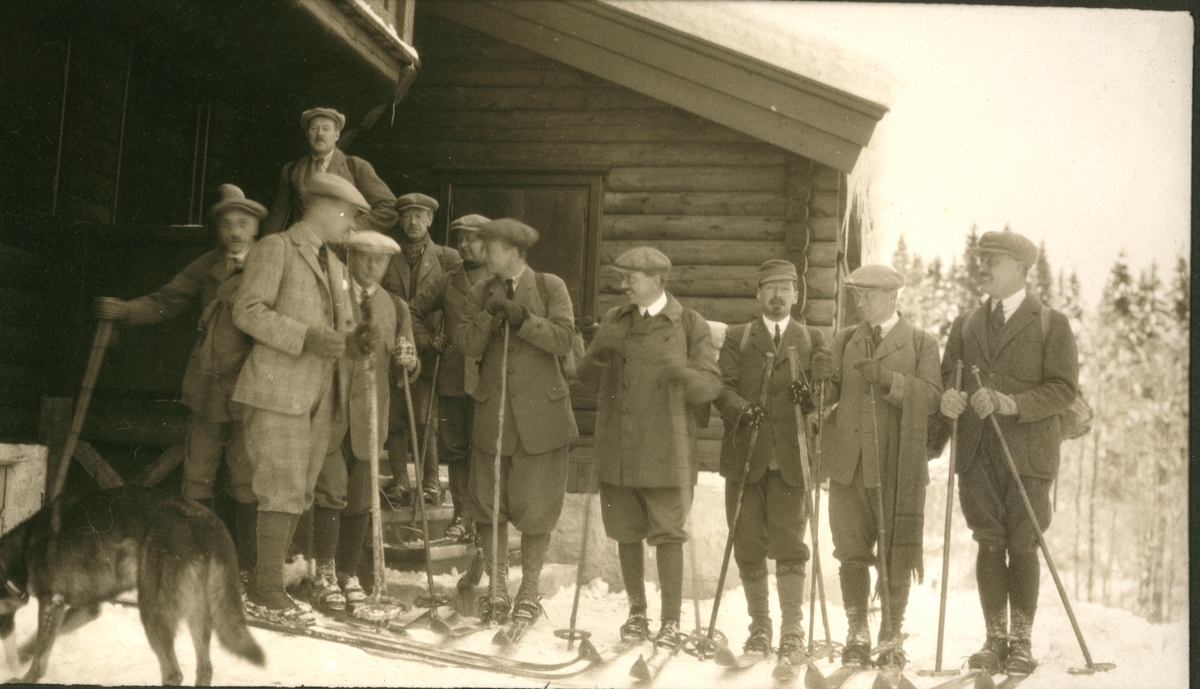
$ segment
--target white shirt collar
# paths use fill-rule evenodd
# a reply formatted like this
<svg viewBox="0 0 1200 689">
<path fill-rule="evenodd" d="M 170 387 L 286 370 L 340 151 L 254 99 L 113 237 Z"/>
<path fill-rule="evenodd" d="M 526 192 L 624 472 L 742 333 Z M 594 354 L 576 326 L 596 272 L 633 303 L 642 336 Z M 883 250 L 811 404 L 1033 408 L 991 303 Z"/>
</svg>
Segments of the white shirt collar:
<svg viewBox="0 0 1200 689">
<path fill-rule="evenodd" d="M 323 163 L 326 173 L 328 171 L 335 149 L 331 149 L 325 156 L 320 156 L 310 153 L 314 166 Z"/>
<path fill-rule="evenodd" d="M 772 320 L 764 314 L 762 316 L 762 320 L 770 335 L 773 337 L 777 326 L 778 326 L 781 332 L 786 332 L 791 320 L 790 315 L 786 316 L 783 320 L 777 321 Z"/>
<path fill-rule="evenodd" d="M 999 301 L 1004 311 L 1005 321 L 1010 320 L 1027 296 L 1027 290 L 1023 288 L 1013 294 Z M 992 298 L 988 297 L 985 303 L 988 304 L 992 303 Z"/>
<path fill-rule="evenodd" d="M 890 317 L 881 323 L 872 325 L 872 329 L 876 325 L 880 326 L 881 333 L 880 338 L 885 337 L 894 327 L 898 323 L 899 315 L 897 311 L 894 311 Z"/>
<path fill-rule="evenodd" d="M 648 312 L 649 316 L 656 316 L 664 309 L 668 302 L 667 295 L 665 290 L 656 301 L 652 303 L 649 307 L 643 308 L 639 306 L 638 311 L 639 315 L 644 315 Z"/>
<path fill-rule="evenodd" d="M 514 289 L 517 284 L 519 284 L 521 278 L 528 267 L 527 265 L 523 265 L 515 274 L 511 276 L 506 278 L 502 278 L 502 280 L 513 280 Z"/>
<path fill-rule="evenodd" d="M 365 291 L 366 296 L 372 296 L 379 287 L 379 283 L 376 283 L 370 287 L 365 289 L 354 280 L 351 280 L 353 287 L 352 294 L 357 297 Z"/>
<path fill-rule="evenodd" d="M 247 248 L 240 252 L 236 254 L 226 252 L 227 259 L 233 259 L 239 262 L 243 262 L 249 252 L 251 247 L 248 246 Z"/>
</svg>

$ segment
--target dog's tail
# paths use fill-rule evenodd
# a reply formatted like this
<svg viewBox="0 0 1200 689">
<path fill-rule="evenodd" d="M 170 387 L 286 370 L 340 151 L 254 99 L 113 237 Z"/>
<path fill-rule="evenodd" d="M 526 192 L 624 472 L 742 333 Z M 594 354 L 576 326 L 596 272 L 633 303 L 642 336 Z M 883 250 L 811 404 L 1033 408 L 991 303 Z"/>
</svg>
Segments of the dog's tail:
<svg viewBox="0 0 1200 689">
<path fill-rule="evenodd" d="M 207 585 L 208 591 L 208 602 L 215 632 L 219 641 L 226 649 L 252 663 L 261 666 L 265 664 L 265 656 L 263 650 L 250 633 L 245 620 L 243 607 L 240 595 L 236 567 L 226 563 L 214 563 L 209 568 Z"/>
</svg>

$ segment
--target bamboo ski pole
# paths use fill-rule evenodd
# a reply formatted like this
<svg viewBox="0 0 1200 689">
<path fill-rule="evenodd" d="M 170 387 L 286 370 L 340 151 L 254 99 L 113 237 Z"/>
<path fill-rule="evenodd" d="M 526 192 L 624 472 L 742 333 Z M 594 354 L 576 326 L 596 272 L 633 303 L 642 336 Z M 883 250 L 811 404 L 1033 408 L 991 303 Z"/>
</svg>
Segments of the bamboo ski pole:
<svg viewBox="0 0 1200 689">
<path fill-rule="evenodd" d="M 953 518 L 954 492 L 957 455 L 958 417 L 951 422 L 950 450 L 949 454 L 946 504 L 942 571 L 941 575 L 939 612 L 935 667 L 933 671 L 917 672 L 929 676 L 947 676 L 960 674 L 958 670 L 942 670 L 944 643 L 945 619 L 947 609 L 950 545 Z M 956 362 L 955 383 L 955 391 L 961 390 L 962 384 L 963 363 L 961 359 Z"/>
<path fill-rule="evenodd" d="M 506 319 L 503 323 L 503 337 L 501 355 L 499 402 L 497 436 L 493 470 L 492 537 L 492 569 L 489 582 L 490 596 L 493 603 L 498 598 L 498 582 L 501 565 L 498 560 L 499 544 L 499 521 L 501 470 L 504 425 L 507 396 L 507 367 L 510 330 L 508 321 Z M 493 614 L 489 619 L 488 625 L 493 627 L 496 623 Z"/>
<path fill-rule="evenodd" d="M 1094 663 L 1054 562 L 1015 462 L 1003 435 L 1000 425 L 993 413 L 988 416 L 1001 446 L 1006 463 L 1019 490 L 1027 515 L 1033 524 L 1040 548 L 1048 566 L 1085 660 L 1086 668 L 1071 668 L 1067 670 L 1072 674 L 1088 674 L 1100 671 L 1107 671 L 1116 667 L 1115 663 Z M 971 372 L 979 388 L 984 388 L 978 365 L 972 365 Z"/>
</svg>

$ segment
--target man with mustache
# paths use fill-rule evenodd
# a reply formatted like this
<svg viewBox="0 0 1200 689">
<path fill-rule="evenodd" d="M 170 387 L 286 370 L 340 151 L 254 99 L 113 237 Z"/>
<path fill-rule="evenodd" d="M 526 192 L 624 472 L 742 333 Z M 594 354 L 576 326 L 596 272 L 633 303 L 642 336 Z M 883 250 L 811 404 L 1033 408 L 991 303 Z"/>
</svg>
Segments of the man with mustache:
<svg viewBox="0 0 1200 689">
<path fill-rule="evenodd" d="M 607 536 L 617 541 L 621 570 L 629 601 L 629 617 L 619 630 L 623 639 L 644 639 L 650 636 L 645 588 L 643 541 L 655 548 L 661 594 L 661 624 L 654 644 L 676 652 L 684 639 L 680 626 L 683 573 L 683 544 L 689 539 L 685 526 L 692 501 L 697 468 L 691 452 L 697 426 L 708 423 L 709 403 L 719 394 L 720 384 L 710 329 L 702 315 L 685 308 L 664 289 L 672 263 L 662 252 L 650 247 L 637 247 L 620 254 L 614 263 L 629 303 L 605 312 L 592 343 L 579 367 L 580 384 L 599 391 L 594 443 L 599 472 L 602 515 Z"/>
<path fill-rule="evenodd" d="M 805 485 L 793 398 L 807 402 L 807 413 L 814 412 L 814 361 L 829 361 L 823 333 L 792 318 L 791 312 L 799 297 L 797 270 L 791 262 L 769 259 L 758 268 L 758 297 L 762 317 L 728 330 L 720 355 L 720 366 L 723 388 L 715 403 L 725 422 L 726 432 L 721 453 L 720 473 L 726 480 L 726 514 L 731 523 L 743 479 L 742 502 L 738 526 L 733 538 L 735 559 L 742 579 L 751 620 L 744 652 L 768 655 L 772 648 L 773 631 L 770 613 L 766 558 L 776 559 L 776 579 L 781 617 L 779 655 L 788 657 L 804 647 L 802 600 L 805 564 L 809 558 L 809 547 L 804 543 L 806 493 L 812 486 Z M 794 346 L 801 366 L 801 377 L 793 383 L 786 351 Z M 760 404 L 767 354 L 774 354 L 765 403 Z M 746 475 L 742 477 L 752 428 L 760 429 Z"/>
<path fill-rule="evenodd" d="M 1030 239 L 1008 230 L 984 233 L 972 253 L 979 257 L 979 289 L 989 297 L 983 305 L 957 318 L 952 325 L 942 369 L 945 385 L 940 410 L 946 419 L 959 419 L 957 465 L 963 514 L 978 544 L 976 577 L 986 628 L 984 648 L 970 657 L 969 666 L 993 673 L 1002 669 L 1009 674 L 1028 674 L 1036 668 L 1030 640 L 1039 591 L 1040 572 L 1037 531 L 1048 528 L 1051 517 L 1049 492 L 1058 470 L 1062 437 L 1059 416 L 1073 401 L 1078 391 L 1078 354 L 1068 317 L 1042 304 L 1026 292 L 1026 273 L 1037 260 L 1038 251 Z M 1031 523 L 997 436 L 986 417 L 995 414 L 1039 523 Z M 978 387 L 970 373 L 964 374 L 962 392 L 953 389 L 955 362 L 961 359 L 967 372 L 977 365 L 985 387 Z"/>
<path fill-rule="evenodd" d="M 898 292 L 905 282 L 902 274 L 885 265 L 867 265 L 855 270 L 845 279 L 863 322 L 835 333 L 830 353 L 813 358 L 816 378 L 829 380 L 824 401 L 836 405 L 821 436 L 825 447 L 823 474 L 829 481 L 829 522 L 849 626 L 842 664 L 867 664 L 872 643 L 867 617 L 870 587 L 870 565 L 880 566 L 879 552 L 887 554 L 889 612 L 880 623 L 880 643 L 900 635 L 912 578 L 923 578 L 922 543 L 925 486 L 928 482 L 927 447 L 929 418 L 937 411 L 942 387 L 937 338 L 912 326 L 896 311 Z M 903 667 L 907 659 L 898 647 L 877 659 L 881 666 Z M 879 542 L 880 501 L 887 541 Z"/>
<path fill-rule="evenodd" d="M 392 206 L 395 198 L 389 188 L 377 175 L 371 164 L 361 158 L 344 154 L 336 145 L 346 121 L 343 114 L 331 108 L 319 107 L 303 111 L 300 121 L 309 145 L 309 153 L 298 160 L 284 166 L 278 183 L 276 197 L 264 224 L 264 236 L 285 230 L 302 218 L 305 208 L 304 200 L 306 186 L 315 173 L 334 174 L 350 182 L 363 195 L 371 209 L 356 221 L 357 229 L 385 232 L 395 224 L 397 216 Z"/>
</svg>

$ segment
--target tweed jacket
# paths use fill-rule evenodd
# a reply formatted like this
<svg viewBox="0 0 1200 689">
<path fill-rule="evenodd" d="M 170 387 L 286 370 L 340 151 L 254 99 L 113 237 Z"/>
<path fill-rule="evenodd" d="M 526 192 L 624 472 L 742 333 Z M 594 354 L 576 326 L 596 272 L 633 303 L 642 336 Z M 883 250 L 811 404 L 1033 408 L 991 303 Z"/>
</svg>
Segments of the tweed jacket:
<svg viewBox="0 0 1200 689">
<path fill-rule="evenodd" d="M 233 382 L 248 350 L 245 336 L 224 319 L 213 314 L 213 303 L 220 291 L 231 297 L 240 281 L 231 277 L 241 272 L 230 267 L 224 249 L 217 249 L 205 253 L 190 264 L 166 285 L 153 293 L 127 302 L 127 316 L 122 323 L 133 326 L 148 325 L 174 318 L 192 304 L 198 304 L 202 310 L 199 325 L 200 335 L 192 350 L 182 383 L 181 401 L 194 413 L 214 421 L 222 422 L 230 420 L 228 404 Z M 207 340 L 211 351 L 201 351 L 206 342 L 206 333 L 211 329 L 218 330 Z M 225 362 L 220 371 L 206 370 L 215 361 Z M 224 285 L 230 279 L 234 285 Z"/>
<path fill-rule="evenodd" d="M 254 339 L 255 343 L 241 371 L 233 395 L 233 400 L 254 407 L 286 414 L 309 413 L 329 383 L 339 360 L 304 352 L 304 338 L 309 328 L 323 326 L 348 334 L 354 329 L 354 319 L 343 264 L 332 250 L 328 252 L 328 278 L 320 266 L 318 256 L 321 240 L 311 227 L 302 221 L 287 231 L 261 239 L 251 250 L 246 260 L 242 286 L 234 303 L 233 320 L 235 325 Z M 345 376 L 338 376 L 342 400 L 347 393 Z"/>
<path fill-rule="evenodd" d="M 453 397 L 466 397 L 478 382 L 478 359 L 466 358 L 454 341 L 453 332 L 461 322 L 468 292 L 475 281 L 486 274 L 482 267 L 473 271 L 474 277 L 469 275 L 464 263 L 448 272 L 440 272 L 422 286 L 409 306 L 414 314 L 412 330 L 418 350 L 424 353 L 431 351 L 430 345 L 433 335 L 438 330 L 439 322 L 443 323 L 447 339 L 446 349 L 442 355 L 437 384 L 437 395 Z M 441 319 L 436 317 L 440 311 Z"/>
<path fill-rule="evenodd" d="M 526 307 L 527 315 L 520 328 L 510 333 L 507 361 L 507 393 L 502 454 L 511 455 L 519 443 L 528 454 L 543 454 L 567 445 L 579 436 L 571 404 L 568 385 L 562 374 L 559 359 L 571 351 L 574 329 L 573 308 L 565 283 L 555 275 L 544 274 L 549 303 L 544 303 L 539 293 L 533 268 L 526 267 L 515 285 L 514 300 Z M 475 404 L 472 445 L 491 453 L 497 442 L 503 348 L 503 328 L 483 306 L 494 295 L 504 297 L 504 282 L 495 276 L 477 281 L 468 292 L 462 319 L 455 331 L 456 344 L 466 357 L 481 357 L 479 382 L 472 394 Z"/>
<path fill-rule="evenodd" d="M 942 390 L 937 341 L 932 335 L 916 329 L 902 316 L 873 353 L 873 358 L 894 374 L 891 387 L 886 396 L 874 385 L 876 424 L 871 421 L 871 395 L 860 371 L 853 365 L 867 357 L 872 337 L 870 324 L 864 322 L 836 333 L 831 351 L 834 375 L 826 391 L 826 404 L 838 403 L 822 433 L 824 476 L 844 485 L 850 484 L 861 458 L 863 483 L 868 487 L 879 486 L 875 478 L 880 471 L 884 477 L 896 475 L 897 467 L 910 467 L 921 486 L 928 482 L 926 443 L 929 416 L 938 410 Z M 875 434 L 878 428 L 878 456 Z"/>
<path fill-rule="evenodd" d="M 326 172 L 337 175 L 354 184 L 370 205 L 373 210 L 357 219 L 357 230 L 373 230 L 386 233 L 397 221 L 398 215 L 394 208 L 395 197 L 386 184 L 379 178 L 371 164 L 361 158 L 347 155 L 335 148 Z M 276 196 L 262 229 L 263 236 L 281 232 L 303 218 L 303 191 L 311 174 L 312 160 L 311 155 L 306 155 L 297 161 L 284 165 L 278 182 Z"/>
<path fill-rule="evenodd" d="M 437 245 L 428 234 L 424 240 L 425 248 L 414 275 L 403 251 L 393 255 L 386 272 L 381 281 L 383 287 L 409 304 L 411 309 L 411 303 L 428 284 L 438 282 L 447 273 L 462 265 L 462 260 L 456 249 Z M 426 342 L 425 349 L 419 349 L 422 366 L 422 375 L 431 379 L 434 360 L 437 355 L 429 349 Z M 428 332 L 436 330 L 441 323 L 442 313 L 439 309 L 422 313 L 423 325 Z"/>
<path fill-rule="evenodd" d="M 371 361 L 375 374 L 374 388 L 376 400 L 377 445 L 376 457 L 385 458 L 384 442 L 387 437 L 391 396 L 389 382 L 392 349 L 398 337 L 404 337 L 412 341 L 412 323 L 407 305 L 378 287 L 369 298 L 372 322 L 378 326 L 382 336 L 380 346 L 374 353 Z M 348 420 L 353 454 L 359 460 L 369 460 L 370 413 L 368 413 L 369 393 L 367 386 L 367 359 L 343 356 L 340 362 L 340 370 L 345 372 L 349 391 L 348 408 Z M 362 310 L 357 299 L 351 298 L 352 310 L 356 325 L 363 322 Z M 344 437 L 331 437 L 329 451 L 334 450 Z M 347 429 L 339 424 L 334 429 L 335 435 Z"/>
<path fill-rule="evenodd" d="M 977 364 L 984 385 L 1013 397 L 1017 403 L 1018 415 L 996 415 L 1020 475 L 1052 480 L 1056 476 L 1060 459 L 1061 428 L 1058 414 L 1070 405 L 1078 391 L 1078 355 L 1075 341 L 1067 316 L 1051 309 L 1048 332 L 1041 333 L 1041 312 L 1046 306 L 1029 294 L 1004 325 L 995 354 L 990 353 L 988 315 L 985 307 L 978 308 L 956 319 L 952 325 L 942 366 L 942 375 L 947 387 L 953 387 L 956 361 L 960 359 L 964 362 L 963 388 L 970 396 L 978 389 L 970 368 Z M 979 418 L 970 405 L 959 418 L 957 468 L 963 473 L 978 459 L 981 436 L 993 432 L 990 422 Z"/>
<path fill-rule="evenodd" d="M 773 452 L 783 481 L 791 486 L 804 487 L 794 403 L 789 399 L 788 390 L 792 380 L 787 351 L 789 346 L 795 346 L 803 380 L 808 380 L 816 402 L 816 385 L 812 383 L 811 360 L 813 352 L 827 350 L 822 331 L 791 319 L 777 349 L 772 334 L 759 317 L 749 323 L 729 328 L 720 355 L 720 365 L 723 388 L 714 404 L 721 414 L 726 429 L 721 451 L 720 474 L 727 479 L 740 480 L 752 428 L 738 424 L 740 413 L 748 402 L 759 402 L 767 354 L 774 354 L 774 360 L 765 408 L 767 419 L 758 434 L 746 481 L 751 484 L 762 479 Z M 810 430 L 804 428 L 808 452 L 812 451 Z M 746 328 L 751 328 L 744 352 L 741 343 Z M 804 337 L 803 327 L 808 329 L 808 340 Z"/>
<path fill-rule="evenodd" d="M 601 483 L 642 488 L 673 487 L 695 483 L 694 440 L 701 408 L 706 423 L 710 403 L 721 390 L 710 329 L 704 318 L 694 311 L 689 312 L 670 294 L 665 308 L 647 323 L 633 303 L 610 309 L 601 319 L 601 328 L 616 328 L 624 337 L 624 354 L 613 354 L 602 363 L 591 348 L 579 366 L 580 385 L 599 392 L 594 444 Z M 669 363 L 686 364 L 686 379 L 676 382 L 666 379 L 663 371 Z"/>
</svg>

